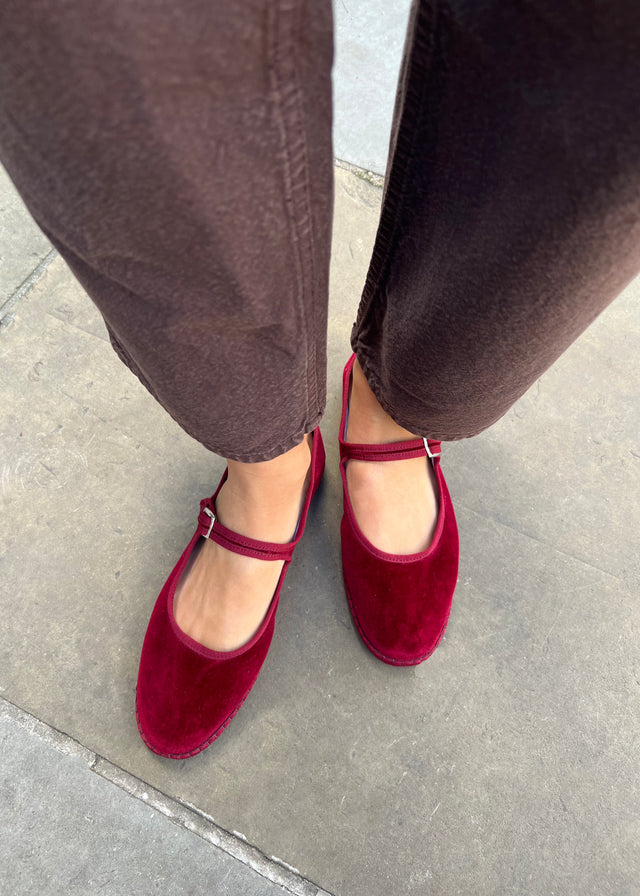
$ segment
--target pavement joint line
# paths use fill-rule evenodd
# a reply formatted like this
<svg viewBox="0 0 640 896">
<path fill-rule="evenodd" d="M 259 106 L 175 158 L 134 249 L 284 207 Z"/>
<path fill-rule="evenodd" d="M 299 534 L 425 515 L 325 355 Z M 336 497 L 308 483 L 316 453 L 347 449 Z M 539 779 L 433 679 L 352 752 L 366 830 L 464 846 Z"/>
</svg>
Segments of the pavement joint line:
<svg viewBox="0 0 640 896">
<path fill-rule="evenodd" d="M 334 160 L 336 167 L 341 168 L 348 171 L 361 179 L 366 181 L 375 187 L 380 188 L 384 187 L 384 175 L 379 174 L 370 170 L 359 167 L 347 161 L 336 158 Z"/>
<path fill-rule="evenodd" d="M 252 845 L 241 835 L 236 832 L 232 833 L 219 826 L 214 819 L 190 803 L 168 796 L 110 762 L 99 756 L 93 770 L 134 797 L 151 806 L 178 825 L 185 828 L 249 867 L 264 878 L 280 886 L 293 896 L 333 896 L 307 879 L 296 869 L 276 857 L 268 857 L 259 848 Z"/>
<path fill-rule="evenodd" d="M 0 327 L 23 297 L 24 298 L 33 287 L 40 279 L 58 255 L 58 253 L 55 249 L 51 249 L 48 254 L 44 257 L 28 276 L 0 307 Z"/>
<path fill-rule="evenodd" d="M 268 857 L 259 848 L 252 845 L 238 832 L 231 833 L 218 825 L 213 818 L 191 804 L 169 796 L 160 791 L 86 747 L 69 735 L 38 719 L 12 702 L 4 696 L 0 696 L 0 716 L 18 725 L 64 755 L 80 758 L 87 764 L 90 770 L 133 797 L 148 805 L 178 826 L 186 829 L 243 864 L 270 882 L 279 886 L 292 896 L 335 896 L 307 879 L 296 869 L 277 857 Z"/>
<path fill-rule="evenodd" d="M 70 736 L 50 725 L 38 719 L 12 702 L 6 696 L 0 696 L 0 716 L 8 719 L 30 733 L 36 735 L 41 740 L 62 754 L 79 758 L 88 764 L 90 768 L 97 758 L 95 753 Z"/>
</svg>

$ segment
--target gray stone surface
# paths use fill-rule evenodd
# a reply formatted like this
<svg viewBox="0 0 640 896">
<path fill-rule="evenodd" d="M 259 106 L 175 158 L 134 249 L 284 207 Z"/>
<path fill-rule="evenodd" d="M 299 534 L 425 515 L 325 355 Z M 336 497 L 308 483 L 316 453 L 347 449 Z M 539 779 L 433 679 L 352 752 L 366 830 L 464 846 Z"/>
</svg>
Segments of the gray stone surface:
<svg viewBox="0 0 640 896">
<path fill-rule="evenodd" d="M 171 820 L 172 804 L 161 804 L 161 811 L 144 803 L 151 796 L 141 785 L 138 800 L 93 771 L 98 762 L 93 754 L 37 730 L 0 700 L 0 816 L 3 820 L 0 841 L 0 885 L 7 896 L 43 896 L 65 894 L 119 896 L 141 894 L 214 894 L 221 896 L 284 896 L 288 891 Z"/>
<path fill-rule="evenodd" d="M 336 157 L 383 175 L 386 168 L 389 139 L 396 85 L 411 0 L 334 0 L 334 11 L 336 30 L 333 78 L 334 92 L 334 150 Z"/>
<path fill-rule="evenodd" d="M 0 321 L 12 305 L 11 299 L 20 286 L 51 251 L 51 245 L 34 223 L 3 168 L 0 165 Z"/>
<path fill-rule="evenodd" d="M 633 284 L 501 422 L 475 440 L 445 446 L 443 464 L 456 506 L 462 542 L 460 581 L 446 638 L 431 660 L 416 669 L 394 669 L 378 663 L 361 645 L 351 623 L 341 586 L 339 550 L 340 491 L 336 445 L 340 375 L 379 211 L 380 192 L 348 172 L 338 171 L 329 342 L 329 399 L 323 428 L 328 448 L 327 474 L 284 588 L 273 646 L 254 691 L 226 734 L 201 756 L 179 763 L 147 752 L 137 734 L 132 706 L 139 652 L 150 609 L 165 578 L 192 532 L 200 498 L 213 490 L 223 465 L 179 430 L 113 355 L 95 312 L 58 259 L 16 309 L 13 323 L 0 333 L 2 482 L 0 526 L 0 685 L 9 699 L 171 797 L 196 805 L 225 830 L 239 832 L 268 856 L 278 856 L 331 893 L 347 896 L 490 893 L 636 896 L 640 877 L 638 775 L 640 735 L 639 590 L 640 384 L 638 283 Z"/>
</svg>

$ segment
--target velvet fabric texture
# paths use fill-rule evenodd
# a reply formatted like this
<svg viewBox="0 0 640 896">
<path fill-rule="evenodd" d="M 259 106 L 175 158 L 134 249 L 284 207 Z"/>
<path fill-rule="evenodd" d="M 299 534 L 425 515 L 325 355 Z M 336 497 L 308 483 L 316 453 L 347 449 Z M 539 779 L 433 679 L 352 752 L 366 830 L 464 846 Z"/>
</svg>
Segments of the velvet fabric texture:
<svg viewBox="0 0 640 896">
<path fill-rule="evenodd" d="M 343 403 L 340 427 L 340 467 L 343 485 L 344 512 L 341 524 L 342 560 L 345 588 L 351 612 L 358 631 L 369 650 L 385 663 L 403 666 L 419 664 L 430 656 L 442 638 L 449 616 L 458 573 L 459 542 L 456 522 L 451 500 L 440 465 L 440 442 L 418 439 L 382 445 L 353 444 L 345 442 L 351 373 L 355 359 L 355 354 L 346 364 L 343 377 Z M 349 460 L 392 461 L 422 456 L 433 465 L 436 478 L 439 513 L 434 538 L 426 551 L 410 555 L 396 555 L 380 551 L 365 537 L 357 523 L 348 492 L 346 470 Z"/>
<path fill-rule="evenodd" d="M 226 472 L 213 497 L 202 501 L 196 532 L 164 585 L 152 613 L 142 649 L 137 686 L 136 709 L 139 731 L 146 745 L 154 752 L 170 758 L 181 759 L 196 755 L 208 746 L 222 733 L 244 702 L 255 682 L 265 659 L 272 639 L 280 591 L 295 548 L 303 533 L 310 503 L 321 481 L 325 463 L 325 452 L 320 432 L 317 428 L 313 435 L 310 482 L 295 537 L 291 542 L 284 544 L 262 542 L 234 533 L 215 520 L 215 500 L 226 479 Z M 259 629 L 247 644 L 233 651 L 221 652 L 210 650 L 192 639 L 178 628 L 173 611 L 176 587 L 194 551 L 206 536 L 237 553 L 265 560 L 284 561 L 283 570 L 267 613 Z"/>
</svg>

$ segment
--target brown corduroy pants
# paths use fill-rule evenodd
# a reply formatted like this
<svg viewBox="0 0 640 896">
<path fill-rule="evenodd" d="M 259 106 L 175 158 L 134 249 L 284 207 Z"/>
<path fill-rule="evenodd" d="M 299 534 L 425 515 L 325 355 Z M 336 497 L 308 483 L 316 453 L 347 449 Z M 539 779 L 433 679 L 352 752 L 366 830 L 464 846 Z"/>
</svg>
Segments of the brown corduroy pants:
<svg viewBox="0 0 640 896">
<path fill-rule="evenodd" d="M 212 451 L 242 461 L 267 460 L 292 447 L 319 422 L 325 403 L 326 332 L 332 201 L 331 93 L 332 21 L 330 0 L 137 0 L 103 0 L 95 5 L 77 0 L 4 0 L 0 9 L 0 157 L 35 219 L 71 267 L 105 318 L 115 350 L 179 424 Z M 422 0 L 413 4 L 397 96 L 383 208 L 373 256 L 351 341 L 378 400 L 398 423 L 419 435 L 452 440 L 479 433 L 502 415 L 640 270 L 640 7 L 635 0 Z"/>
</svg>

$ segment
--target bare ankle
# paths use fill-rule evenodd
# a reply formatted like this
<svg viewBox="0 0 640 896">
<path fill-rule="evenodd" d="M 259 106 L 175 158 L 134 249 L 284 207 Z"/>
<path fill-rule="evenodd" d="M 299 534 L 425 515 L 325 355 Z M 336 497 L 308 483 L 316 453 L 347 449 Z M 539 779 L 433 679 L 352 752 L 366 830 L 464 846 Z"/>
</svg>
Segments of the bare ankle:
<svg viewBox="0 0 640 896">
<path fill-rule="evenodd" d="M 270 483 L 275 482 L 285 485 L 289 482 L 295 482 L 308 471 L 310 460 L 310 450 L 308 441 L 306 437 L 299 445 L 269 461 L 253 463 L 245 463 L 231 460 L 227 460 L 228 470 L 228 480 L 238 487 L 250 491 L 254 490 L 258 492 L 264 487 L 269 487 Z"/>
<path fill-rule="evenodd" d="M 306 493 L 306 486 L 310 469 L 310 440 L 305 438 L 299 445 L 270 461 L 255 463 L 228 462 L 228 477 L 216 501 L 216 509 L 221 523 L 245 535 L 263 540 L 286 542 L 292 537 Z"/>
<path fill-rule="evenodd" d="M 357 360 L 353 365 L 352 384 L 349 408 L 349 417 L 347 429 L 347 440 L 351 442 L 376 444 L 416 438 L 414 434 L 397 424 L 393 419 L 382 407 L 371 389 Z"/>
</svg>

